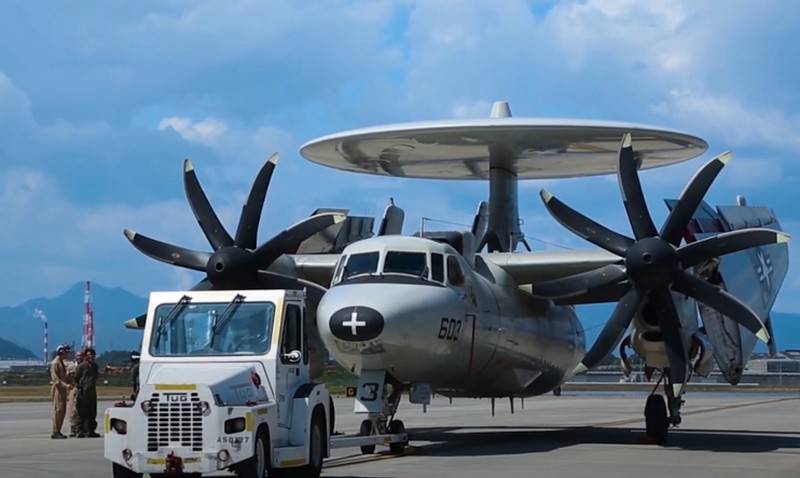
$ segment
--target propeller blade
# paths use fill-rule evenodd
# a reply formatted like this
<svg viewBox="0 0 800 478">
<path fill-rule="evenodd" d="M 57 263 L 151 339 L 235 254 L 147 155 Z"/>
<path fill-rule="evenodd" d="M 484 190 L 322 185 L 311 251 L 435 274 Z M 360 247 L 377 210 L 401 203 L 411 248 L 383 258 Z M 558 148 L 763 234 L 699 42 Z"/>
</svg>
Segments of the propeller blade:
<svg viewBox="0 0 800 478">
<path fill-rule="evenodd" d="M 198 291 L 204 291 L 213 290 L 214 288 L 213 284 L 207 279 L 203 279 L 192 287 L 191 290 Z"/>
<path fill-rule="evenodd" d="M 683 233 L 712 183 L 722 169 L 732 157 L 732 152 L 725 152 L 708 162 L 695 174 L 681 194 L 676 206 L 670 213 L 661 229 L 660 236 L 665 240 L 676 246 L 680 244 Z"/>
<path fill-rule="evenodd" d="M 726 291 L 699 278 L 685 271 L 678 276 L 673 284 L 673 289 L 678 292 L 689 296 L 723 314 L 749 330 L 765 343 L 769 341 L 770 335 L 767 329 L 759 317 L 745 304 L 737 298 Z"/>
<path fill-rule="evenodd" d="M 254 251 L 255 260 L 261 269 L 266 268 L 282 255 L 294 253 L 303 241 L 317 233 L 329 227 L 342 221 L 347 217 L 343 214 L 330 212 L 332 213 L 323 213 L 311 216 L 282 231 L 265 243 L 260 246 Z"/>
<path fill-rule="evenodd" d="M 398 235 L 402 234 L 402 229 L 404 218 L 404 211 L 400 208 L 394 205 L 393 200 L 385 210 L 378 232 L 377 236 L 392 235 Z"/>
<path fill-rule="evenodd" d="M 549 213 L 560 223 L 575 234 L 592 243 L 619 256 L 624 257 L 628 248 L 633 244 L 634 240 L 609 229 L 590 219 L 563 203 L 546 190 L 542 189 L 540 195 Z"/>
<path fill-rule="evenodd" d="M 191 160 L 186 159 L 184 163 L 184 186 L 188 201 L 195 216 L 203 232 L 215 251 L 227 246 L 233 245 L 234 241 L 219 220 L 201 187 L 193 166 Z"/>
<path fill-rule="evenodd" d="M 682 332 L 682 325 L 670 291 L 665 289 L 651 291 L 651 301 L 655 301 L 654 308 L 658 316 L 658 321 L 664 341 L 665 349 L 669 363 L 669 376 L 674 396 L 678 397 L 686 381 L 688 368 L 688 355 L 684 344 Z"/>
<path fill-rule="evenodd" d="M 251 187 L 249 195 L 246 202 L 243 206 L 235 237 L 235 244 L 240 247 L 253 250 L 257 247 L 257 232 L 264 203 L 272 175 L 279 158 L 278 153 L 273 153 L 262 167 L 255 179 Z"/>
<path fill-rule="evenodd" d="M 677 250 L 683 267 L 689 267 L 709 259 L 755 247 L 788 242 L 790 238 L 788 234 L 775 230 L 764 228 L 750 228 L 721 233 L 686 245 Z"/>
<path fill-rule="evenodd" d="M 146 255 L 154 259 L 170 264 L 186 268 L 205 272 L 207 263 L 212 254 L 205 252 L 191 250 L 156 240 L 140 234 L 130 229 L 125 229 L 124 234 L 134 247 Z"/>
<path fill-rule="evenodd" d="M 533 295 L 552 299 L 569 297 L 578 294 L 585 294 L 618 282 L 626 278 L 626 274 L 625 269 L 620 265 L 610 264 L 603 267 L 585 272 L 553 280 L 535 283 L 532 291 Z"/>
<path fill-rule="evenodd" d="M 128 329 L 135 329 L 139 330 L 144 329 L 146 322 L 146 313 L 131 318 L 124 322 L 124 326 Z"/>
<path fill-rule="evenodd" d="M 653 237 L 658 234 L 646 204 L 637 170 L 637 162 L 633 150 L 630 132 L 623 136 L 619 155 L 618 170 L 618 180 L 624 204 L 634 235 L 637 240 L 648 237 Z"/>
<path fill-rule="evenodd" d="M 640 305 L 642 300 L 642 295 L 635 287 L 631 287 L 628 291 L 620 300 L 614 310 L 610 318 L 602 330 L 597 339 L 575 370 L 575 374 L 581 373 L 595 366 L 614 350 L 622 338 L 632 320 Z"/>
<path fill-rule="evenodd" d="M 482 249 L 484 239 L 488 226 L 488 203 L 482 200 L 479 204 L 472 224 L 471 231 L 475 238 L 475 242 L 478 246 L 475 251 L 478 252 Z"/>
</svg>

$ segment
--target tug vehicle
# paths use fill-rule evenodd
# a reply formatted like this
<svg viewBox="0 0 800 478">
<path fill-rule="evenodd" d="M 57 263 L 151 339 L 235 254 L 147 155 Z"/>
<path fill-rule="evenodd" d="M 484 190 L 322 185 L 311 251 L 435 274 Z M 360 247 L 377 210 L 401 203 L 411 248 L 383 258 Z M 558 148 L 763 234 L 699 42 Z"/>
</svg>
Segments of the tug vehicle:
<svg viewBox="0 0 800 478">
<path fill-rule="evenodd" d="M 104 415 L 104 455 L 112 464 L 114 478 L 135 478 L 144 475 L 197 475 L 227 470 L 244 477 L 261 478 L 278 474 L 293 477 L 319 477 L 324 457 L 329 455 L 333 403 L 325 386 L 309 379 L 308 331 L 305 292 L 296 290 L 255 290 L 193 291 L 180 292 L 152 292 L 150 297 L 144 330 L 140 362 L 140 390 L 133 404 L 123 404 L 107 409 Z"/>
</svg>

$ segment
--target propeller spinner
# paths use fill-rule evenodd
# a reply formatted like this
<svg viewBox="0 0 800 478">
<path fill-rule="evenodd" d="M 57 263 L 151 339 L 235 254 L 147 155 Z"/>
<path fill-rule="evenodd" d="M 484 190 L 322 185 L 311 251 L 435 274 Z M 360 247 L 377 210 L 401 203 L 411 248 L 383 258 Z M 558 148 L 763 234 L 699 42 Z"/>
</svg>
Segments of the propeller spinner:
<svg viewBox="0 0 800 478">
<path fill-rule="evenodd" d="M 275 153 L 269 158 L 256 176 L 241 214 L 235 237 L 230 235 L 220 221 L 210 204 L 200 184 L 191 161 L 187 159 L 184 163 L 184 185 L 187 198 L 195 217 L 214 252 L 195 251 L 153 239 L 128 229 L 123 232 L 128 240 L 139 250 L 150 257 L 163 262 L 206 273 L 206 278 L 196 285 L 195 289 L 297 288 L 322 289 L 318 285 L 292 276 L 267 270 L 281 255 L 294 253 L 304 240 L 325 229 L 345 219 L 345 215 L 337 212 L 320 213 L 309 217 L 282 231 L 257 248 L 257 232 L 268 187 L 279 156 Z"/>
<path fill-rule="evenodd" d="M 620 147 L 617 176 L 624 204 L 635 239 L 610 230 L 569 207 L 544 189 L 540 193 L 547 209 L 554 218 L 572 232 L 602 248 L 620 256 L 620 263 L 555 280 L 535 284 L 533 291 L 537 296 L 558 299 L 619 287 L 622 292 L 617 305 L 596 341 L 576 368 L 576 373 L 580 373 L 596 365 L 615 348 L 643 303 L 647 300 L 661 330 L 669 363 L 669 376 L 675 395 L 679 395 L 688 373 L 688 355 L 681 333 L 681 321 L 672 298 L 673 291 L 690 297 L 718 311 L 748 329 L 764 342 L 769 341 L 769 333 L 760 318 L 744 303 L 723 289 L 707 282 L 690 271 L 692 267 L 709 259 L 750 248 L 789 241 L 789 236 L 782 232 L 761 228 L 752 228 L 723 233 L 681 246 L 682 234 L 713 181 L 732 155 L 725 153 L 711 160 L 698 171 L 682 193 L 676 206 L 670 213 L 660 231 L 656 229 L 644 199 L 630 134 L 625 134 Z"/>
</svg>

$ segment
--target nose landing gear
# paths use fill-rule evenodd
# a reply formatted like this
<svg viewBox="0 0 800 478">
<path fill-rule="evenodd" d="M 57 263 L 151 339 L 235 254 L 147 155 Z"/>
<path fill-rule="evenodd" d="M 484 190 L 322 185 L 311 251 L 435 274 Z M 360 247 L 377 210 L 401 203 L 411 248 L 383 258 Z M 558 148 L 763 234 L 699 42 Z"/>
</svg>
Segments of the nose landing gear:
<svg viewBox="0 0 800 478">
<path fill-rule="evenodd" d="M 666 370 L 647 399 L 644 410 L 646 430 L 646 435 L 655 442 L 663 445 L 666 441 L 670 425 L 676 428 L 682 421 L 680 409 L 684 402 L 681 389 L 676 396 L 674 389 L 665 377 L 669 375 Z M 663 380 L 666 399 L 666 404 L 663 396 L 655 392 Z"/>
</svg>

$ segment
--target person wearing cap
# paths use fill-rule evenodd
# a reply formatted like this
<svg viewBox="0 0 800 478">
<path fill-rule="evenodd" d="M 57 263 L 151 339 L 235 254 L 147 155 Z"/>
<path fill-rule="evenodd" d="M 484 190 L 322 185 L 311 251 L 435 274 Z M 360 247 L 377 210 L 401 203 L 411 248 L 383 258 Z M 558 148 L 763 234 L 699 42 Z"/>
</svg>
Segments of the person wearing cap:
<svg viewBox="0 0 800 478">
<path fill-rule="evenodd" d="M 51 439 L 63 439 L 67 437 L 61 433 L 67 406 L 67 396 L 70 386 L 69 378 L 68 378 L 64 361 L 70 351 L 70 346 L 64 344 L 57 346 L 56 355 L 50 365 L 50 372 L 51 384 L 50 397 L 53 402 L 53 423 Z"/>
<path fill-rule="evenodd" d="M 97 365 L 95 361 L 95 353 L 94 349 L 89 347 L 83 351 L 83 362 L 77 367 L 76 379 L 78 391 L 77 396 L 77 406 L 80 419 L 80 429 L 78 434 L 78 438 L 91 437 L 99 437 L 100 435 L 96 433 L 97 400 L 96 385 L 99 374 Z"/>
<path fill-rule="evenodd" d="M 71 362 L 67 367 L 67 375 L 70 381 L 70 389 L 68 393 L 67 410 L 67 418 L 70 428 L 70 437 L 74 437 L 78 435 L 80 431 L 80 418 L 77 407 L 77 397 L 78 393 L 77 382 L 77 368 L 82 361 L 82 352 L 78 352 L 75 356 L 75 360 Z"/>
</svg>

